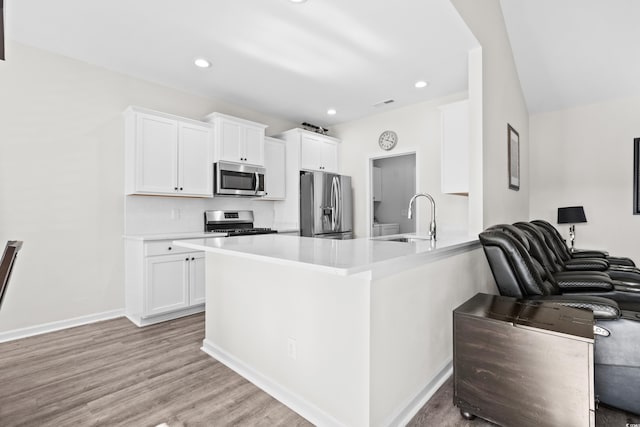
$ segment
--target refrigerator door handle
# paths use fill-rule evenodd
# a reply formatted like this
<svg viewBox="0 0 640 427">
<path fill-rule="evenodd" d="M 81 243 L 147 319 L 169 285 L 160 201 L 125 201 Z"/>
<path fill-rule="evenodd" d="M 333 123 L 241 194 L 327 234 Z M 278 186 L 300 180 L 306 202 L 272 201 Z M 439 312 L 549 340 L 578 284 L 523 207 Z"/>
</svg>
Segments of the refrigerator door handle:
<svg viewBox="0 0 640 427">
<path fill-rule="evenodd" d="M 331 228 L 335 233 L 337 224 L 336 225 L 337 205 L 337 194 L 336 177 L 333 177 L 331 187 L 330 202 L 332 207 L 331 216 Z"/>
<path fill-rule="evenodd" d="M 336 227 L 335 232 L 342 229 L 341 219 L 342 215 L 342 191 L 339 177 L 335 177 L 336 189 L 336 220 L 335 218 Z"/>
</svg>

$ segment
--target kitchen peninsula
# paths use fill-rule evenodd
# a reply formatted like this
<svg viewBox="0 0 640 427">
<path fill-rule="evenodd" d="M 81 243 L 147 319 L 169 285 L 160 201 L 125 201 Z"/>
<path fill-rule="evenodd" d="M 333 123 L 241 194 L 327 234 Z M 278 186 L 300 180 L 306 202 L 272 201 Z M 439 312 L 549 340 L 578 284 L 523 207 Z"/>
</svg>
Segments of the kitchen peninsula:
<svg viewBox="0 0 640 427">
<path fill-rule="evenodd" d="M 255 236 L 195 239 L 173 242 L 178 246 L 206 252 L 206 329 L 203 350 L 298 412 L 316 425 L 359 426 L 382 426 L 403 424 L 423 404 L 451 372 L 452 348 L 452 310 L 477 292 L 492 292 L 486 261 L 476 239 L 464 236 L 406 243 L 373 239 L 334 240 L 272 234 Z"/>
</svg>

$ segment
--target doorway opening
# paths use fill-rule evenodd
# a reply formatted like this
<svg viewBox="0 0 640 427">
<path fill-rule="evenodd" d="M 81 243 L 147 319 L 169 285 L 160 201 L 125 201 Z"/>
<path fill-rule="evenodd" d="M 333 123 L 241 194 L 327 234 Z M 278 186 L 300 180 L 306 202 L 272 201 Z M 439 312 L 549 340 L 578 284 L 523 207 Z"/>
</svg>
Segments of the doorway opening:
<svg viewBox="0 0 640 427">
<path fill-rule="evenodd" d="M 371 179 L 370 191 L 371 205 L 370 228 L 372 237 L 395 234 L 414 233 L 416 229 L 415 214 L 412 219 L 408 219 L 408 203 L 416 191 L 416 154 L 415 152 L 370 159 L 370 173 Z"/>
</svg>

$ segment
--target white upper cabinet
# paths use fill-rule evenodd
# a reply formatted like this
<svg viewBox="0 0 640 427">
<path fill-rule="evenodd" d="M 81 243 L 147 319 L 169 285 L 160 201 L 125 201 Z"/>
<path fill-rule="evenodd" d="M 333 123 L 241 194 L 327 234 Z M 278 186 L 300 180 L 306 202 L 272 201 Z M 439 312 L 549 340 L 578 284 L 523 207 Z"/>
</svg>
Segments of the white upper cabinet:
<svg viewBox="0 0 640 427">
<path fill-rule="evenodd" d="M 186 196 L 191 197 L 212 197 L 213 193 L 212 173 L 213 153 L 213 132 L 210 124 L 167 114 L 130 106 L 125 112 L 125 194 Z"/>
<path fill-rule="evenodd" d="M 218 113 L 213 113 L 205 117 L 205 120 L 215 125 L 216 131 L 216 148 L 215 161 L 226 161 L 235 163 L 255 165 L 260 166 L 264 166 L 264 142 L 266 125 Z"/>
<path fill-rule="evenodd" d="M 441 188 L 443 193 L 458 194 L 467 195 L 469 190 L 469 105 L 467 100 L 441 106 L 441 129 L 442 133 L 441 148 Z"/>
<path fill-rule="evenodd" d="M 265 196 L 257 200 L 281 200 L 285 198 L 286 194 L 286 150 L 285 141 L 273 138 L 266 137 L 264 142 L 265 146 L 265 165 L 266 173 L 265 180 L 266 192 Z"/>
<path fill-rule="evenodd" d="M 181 195 L 212 195 L 212 133 L 210 128 L 179 122 L 178 155 L 179 164 L 178 169 L 178 181 L 180 184 L 179 190 Z"/>
<path fill-rule="evenodd" d="M 337 144 L 333 138 L 330 139 L 321 135 L 315 135 L 303 134 L 301 137 L 300 169 L 337 173 L 338 169 L 338 148 Z"/>
</svg>

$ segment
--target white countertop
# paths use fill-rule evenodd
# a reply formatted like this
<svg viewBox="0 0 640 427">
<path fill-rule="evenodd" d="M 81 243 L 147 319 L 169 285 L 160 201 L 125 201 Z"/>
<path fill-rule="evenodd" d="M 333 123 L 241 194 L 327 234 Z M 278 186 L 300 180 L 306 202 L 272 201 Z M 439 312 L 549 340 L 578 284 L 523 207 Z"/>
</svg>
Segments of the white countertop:
<svg viewBox="0 0 640 427">
<path fill-rule="evenodd" d="M 150 234 L 146 234 L 124 235 L 123 237 L 126 239 L 138 240 L 142 241 L 165 240 L 190 239 L 197 239 L 215 237 L 226 236 L 226 233 L 216 233 L 200 231 L 198 232 L 186 232 L 172 233 Z"/>
<path fill-rule="evenodd" d="M 291 235 L 265 234 L 266 235 L 194 239 L 186 241 L 174 241 L 175 245 L 191 249 L 236 256 L 265 261 L 283 265 L 294 265 L 340 275 L 350 275 L 373 270 L 385 270 L 385 274 L 419 265 L 421 263 L 473 249 L 479 245 L 478 238 L 462 235 L 442 236 L 435 242 L 426 240 L 415 243 L 407 243 L 382 240 L 394 237 L 384 236 L 380 238 L 364 238 L 348 240 L 337 240 L 303 237 Z"/>
</svg>

